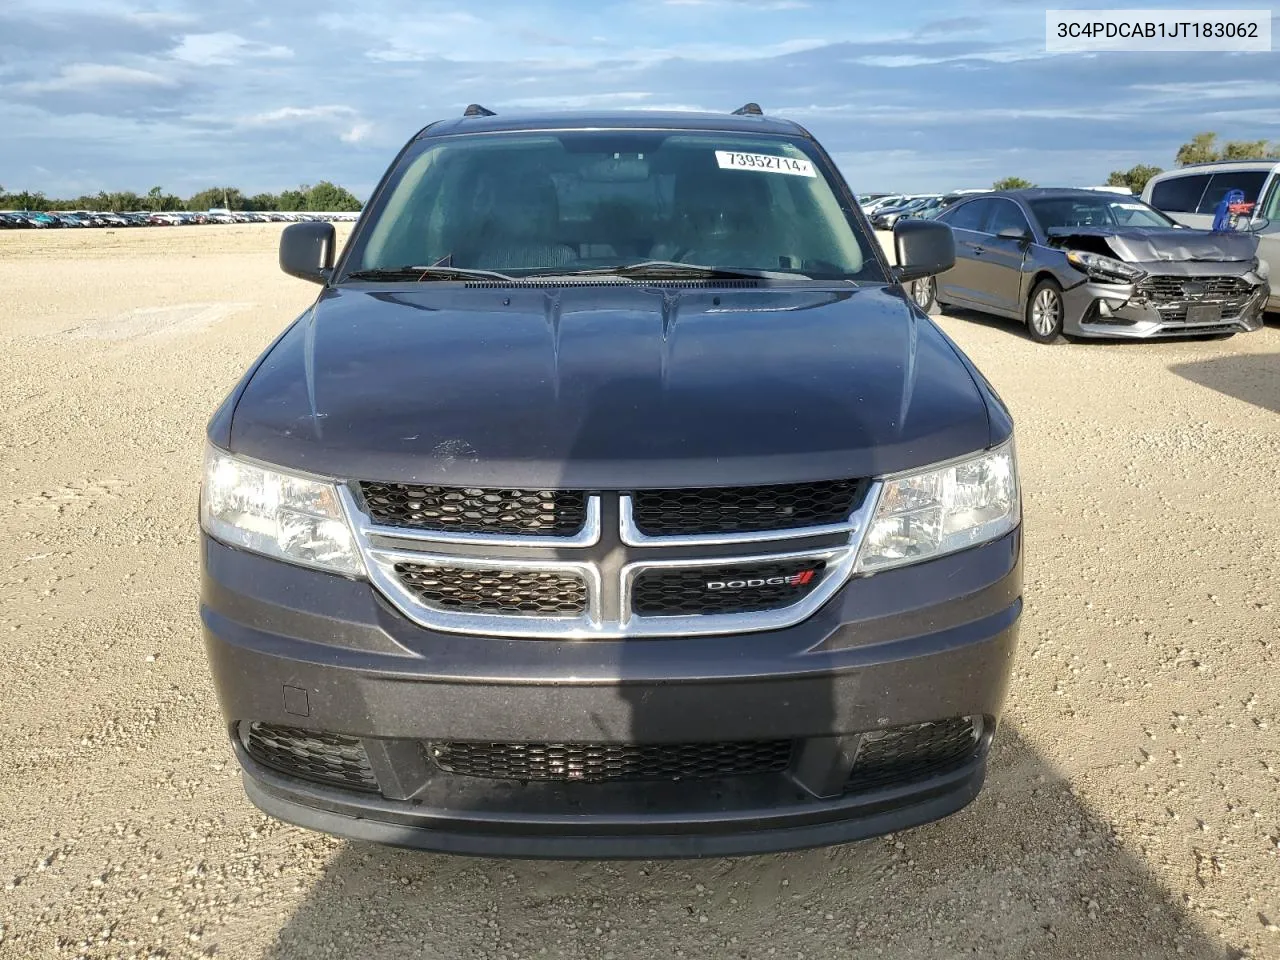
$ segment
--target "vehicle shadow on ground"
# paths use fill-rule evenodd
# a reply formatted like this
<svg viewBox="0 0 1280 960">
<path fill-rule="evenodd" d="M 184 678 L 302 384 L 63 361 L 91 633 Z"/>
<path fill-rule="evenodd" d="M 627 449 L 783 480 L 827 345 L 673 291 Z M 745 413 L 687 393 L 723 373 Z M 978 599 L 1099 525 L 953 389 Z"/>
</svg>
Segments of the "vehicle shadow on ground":
<svg viewBox="0 0 1280 960">
<path fill-rule="evenodd" d="M 1010 318 L 1001 317 L 957 306 L 950 305 L 943 307 L 935 305 L 929 314 L 935 320 L 941 317 L 960 320 L 1009 333 L 1027 341 L 1031 340 L 1027 332 L 1026 326 L 1023 322 Z"/>
<path fill-rule="evenodd" d="M 1171 365 L 1169 369 L 1174 373 L 1197 384 L 1270 411 L 1280 413 L 1280 353 L 1248 354 L 1224 356 Z"/>
<path fill-rule="evenodd" d="M 305 902 L 286 922 L 267 956 L 279 960 L 333 956 L 382 958 L 417 957 L 769 957 L 1079 957 L 1138 960 L 1179 956 L 1231 960 L 1246 955 L 1223 944 L 1189 918 L 1182 905 L 1071 791 L 1069 783 L 1008 723 L 997 737 L 987 789 L 972 806 L 947 820 L 885 839 L 803 852 L 737 859 L 587 862 L 522 861 L 450 857 L 351 843 L 343 846 Z"/>
</svg>

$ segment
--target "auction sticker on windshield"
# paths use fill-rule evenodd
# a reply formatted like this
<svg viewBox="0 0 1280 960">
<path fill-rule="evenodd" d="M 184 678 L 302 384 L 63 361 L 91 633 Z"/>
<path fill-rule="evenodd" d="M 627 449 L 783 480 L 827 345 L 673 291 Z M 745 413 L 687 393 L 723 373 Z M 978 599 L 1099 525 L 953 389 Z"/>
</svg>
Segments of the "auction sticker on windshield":
<svg viewBox="0 0 1280 960">
<path fill-rule="evenodd" d="M 776 156 L 726 151 L 714 151 L 718 165 L 721 169 L 748 169 L 816 178 L 816 171 L 809 160 Z"/>
</svg>

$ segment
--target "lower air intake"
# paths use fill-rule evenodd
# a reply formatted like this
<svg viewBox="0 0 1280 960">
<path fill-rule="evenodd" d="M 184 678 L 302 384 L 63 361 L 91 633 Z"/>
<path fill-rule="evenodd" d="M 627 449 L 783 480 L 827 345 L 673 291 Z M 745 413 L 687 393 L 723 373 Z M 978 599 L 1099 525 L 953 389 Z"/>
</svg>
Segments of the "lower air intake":
<svg viewBox="0 0 1280 960">
<path fill-rule="evenodd" d="M 248 754 L 259 763 L 278 772 L 309 781 L 369 792 L 378 792 L 379 786 L 360 739 L 334 734 L 252 722 L 241 725 L 241 740 Z"/>
<path fill-rule="evenodd" d="M 428 744 L 429 757 L 444 771 L 461 776 L 522 781 L 650 781 L 712 779 L 772 773 L 788 768 L 793 742 L 786 740 L 669 744 L 642 744 L 439 742 Z"/>
<path fill-rule="evenodd" d="M 964 717 L 916 724 L 865 733 L 845 789 L 852 792 L 908 783 L 949 772 L 972 760 L 980 749 L 983 722 L 981 717 Z"/>
</svg>

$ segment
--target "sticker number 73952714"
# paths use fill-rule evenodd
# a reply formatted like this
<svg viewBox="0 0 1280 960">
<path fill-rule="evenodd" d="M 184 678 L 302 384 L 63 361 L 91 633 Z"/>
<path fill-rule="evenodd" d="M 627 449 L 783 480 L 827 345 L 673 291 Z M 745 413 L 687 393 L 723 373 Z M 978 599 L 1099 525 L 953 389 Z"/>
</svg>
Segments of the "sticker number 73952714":
<svg viewBox="0 0 1280 960">
<path fill-rule="evenodd" d="M 745 169 L 815 178 L 816 172 L 812 163 L 806 159 L 796 159 L 785 157 L 726 151 L 714 151 L 718 166 L 723 169 Z"/>
</svg>

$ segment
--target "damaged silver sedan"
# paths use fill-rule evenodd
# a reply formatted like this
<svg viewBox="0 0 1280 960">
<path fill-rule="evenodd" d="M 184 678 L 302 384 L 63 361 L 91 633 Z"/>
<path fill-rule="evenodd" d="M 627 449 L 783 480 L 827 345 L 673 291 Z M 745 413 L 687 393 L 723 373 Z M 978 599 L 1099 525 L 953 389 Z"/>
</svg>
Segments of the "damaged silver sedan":
<svg viewBox="0 0 1280 960">
<path fill-rule="evenodd" d="M 1246 233 L 1213 233 L 1186 228 L 1137 199 L 1084 190 L 1028 189 L 987 193 L 964 199 L 937 218 L 953 227 L 956 243 L 955 268 L 915 284 L 913 294 L 921 308 L 954 305 L 1023 321 L 1032 339 L 1046 344 L 1067 337 L 1141 338 L 1196 335 L 1228 335 L 1260 329 L 1269 288 L 1265 265 L 1258 260 L 1256 236 Z"/>
</svg>

